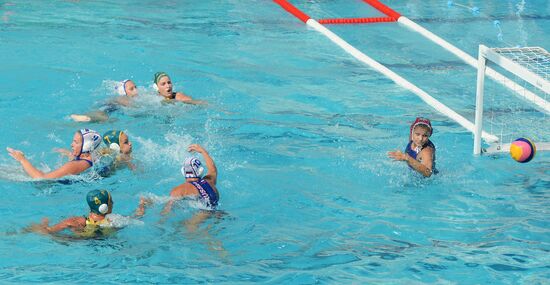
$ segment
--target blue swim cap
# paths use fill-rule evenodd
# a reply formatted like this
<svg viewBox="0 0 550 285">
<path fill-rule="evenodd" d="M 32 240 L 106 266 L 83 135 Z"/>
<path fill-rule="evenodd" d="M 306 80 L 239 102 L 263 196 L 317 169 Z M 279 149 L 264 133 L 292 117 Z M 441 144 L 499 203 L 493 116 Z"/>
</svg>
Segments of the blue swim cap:
<svg viewBox="0 0 550 285">
<path fill-rule="evenodd" d="M 87 202 L 90 208 L 90 211 L 97 214 L 103 214 L 107 213 L 109 206 L 108 206 L 111 201 L 112 204 L 112 201 L 110 193 L 106 190 L 93 190 L 88 192 L 87 197 Z"/>
</svg>

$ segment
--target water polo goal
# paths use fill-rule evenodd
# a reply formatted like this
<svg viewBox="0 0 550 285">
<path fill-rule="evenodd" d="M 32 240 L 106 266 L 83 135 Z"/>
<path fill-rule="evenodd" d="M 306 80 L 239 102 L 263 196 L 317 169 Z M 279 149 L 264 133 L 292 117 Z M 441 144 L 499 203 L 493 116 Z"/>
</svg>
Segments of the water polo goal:
<svg viewBox="0 0 550 285">
<path fill-rule="evenodd" d="M 478 55 L 478 67 L 476 93 L 476 104 L 474 142 L 474 154 L 481 154 L 481 130 L 485 120 L 490 127 L 499 133 L 499 140 L 482 151 L 489 153 L 508 152 L 510 148 L 510 142 L 521 136 L 524 136 L 534 141 L 538 151 L 545 151 L 550 150 L 549 136 L 550 116 L 550 103 L 538 96 L 532 96 L 526 95 L 530 102 L 537 102 L 535 109 L 525 107 L 520 103 L 506 101 L 506 93 L 493 90 L 492 99 L 489 106 L 484 106 L 486 94 L 485 85 L 485 78 L 490 69 L 486 66 L 491 65 L 509 73 L 511 78 L 515 78 L 516 84 L 524 83 L 523 91 L 531 87 L 530 93 L 539 93 L 546 99 L 550 93 L 550 53 L 540 47 L 492 48 L 480 44 Z M 517 94 L 523 90 L 514 90 Z M 488 112 L 488 116 L 483 117 Z"/>
<path fill-rule="evenodd" d="M 454 121 L 474 134 L 474 139 L 485 140 L 488 144 L 500 142 L 500 137 L 485 131 L 481 128 L 482 124 L 476 125 L 436 99 L 420 88 L 365 54 L 344 40 L 339 36 L 326 27 L 326 25 L 333 24 L 361 24 L 391 22 L 396 22 L 417 33 L 455 55 L 473 68 L 478 68 L 478 60 L 455 46 L 404 16 L 377 0 L 363 0 L 363 2 L 373 7 L 384 15 L 384 17 L 344 18 L 315 20 L 292 4 L 286 0 L 272 0 L 292 15 L 307 25 L 325 36 L 352 56 L 372 68 L 384 75 L 402 87 L 412 92 L 436 110 Z M 484 74 L 511 91 L 517 96 L 536 105 L 538 109 L 542 110 L 546 114 L 550 114 L 550 106 L 548 102 L 531 91 L 489 67 L 484 67 Z"/>
</svg>

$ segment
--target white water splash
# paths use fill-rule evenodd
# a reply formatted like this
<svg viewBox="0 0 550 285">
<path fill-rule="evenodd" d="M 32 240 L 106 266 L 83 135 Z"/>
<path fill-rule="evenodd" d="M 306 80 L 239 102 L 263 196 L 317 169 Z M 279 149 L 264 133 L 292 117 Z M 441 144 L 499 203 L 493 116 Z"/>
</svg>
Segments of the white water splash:
<svg viewBox="0 0 550 285">
<path fill-rule="evenodd" d="M 110 222 L 107 224 L 102 226 L 121 228 L 131 225 L 137 225 L 141 226 L 145 223 L 141 221 L 127 216 L 125 216 L 118 214 L 109 214 L 104 217 Z"/>
<path fill-rule="evenodd" d="M 159 161 L 166 161 L 171 164 L 179 166 L 189 154 L 187 151 L 188 146 L 193 142 L 193 138 L 189 134 L 182 135 L 173 133 L 169 133 L 164 136 L 164 143 L 142 138 L 137 136 L 133 139 L 136 141 L 142 146 L 143 160 L 148 163 L 156 163 Z"/>
</svg>

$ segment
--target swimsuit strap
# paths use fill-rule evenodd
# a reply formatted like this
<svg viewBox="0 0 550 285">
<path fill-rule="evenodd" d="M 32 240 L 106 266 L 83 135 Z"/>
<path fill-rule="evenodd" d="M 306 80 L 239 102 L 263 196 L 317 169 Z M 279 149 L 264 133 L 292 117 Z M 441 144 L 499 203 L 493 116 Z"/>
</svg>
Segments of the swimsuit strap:
<svg viewBox="0 0 550 285">
<path fill-rule="evenodd" d="M 100 222 L 97 222 L 93 220 L 88 217 L 84 216 L 86 219 L 86 225 L 92 225 L 96 226 L 99 225 Z"/>
<path fill-rule="evenodd" d="M 412 141 L 410 141 L 407 145 L 405 149 L 405 153 L 412 157 L 412 158 L 416 160 L 418 153 L 414 150 L 412 148 Z"/>
<path fill-rule="evenodd" d="M 91 167 L 93 166 L 93 162 L 92 161 L 87 159 L 83 159 L 78 156 L 78 158 L 77 156 L 74 160 L 73 158 L 73 161 L 86 161 L 90 166 Z"/>
<path fill-rule="evenodd" d="M 428 140 L 428 141 L 425 146 L 426 147 L 432 147 L 434 150 L 434 152 L 436 148 L 435 145 L 430 141 L 432 140 Z"/>
<path fill-rule="evenodd" d="M 433 159 L 432 172 L 433 174 L 437 174 L 438 172 L 436 168 L 436 152 L 435 154 L 436 149 L 435 145 L 429 140 L 428 141 L 423 147 L 421 147 L 417 154 L 416 150 L 411 149 L 412 141 L 410 141 L 406 147 L 405 152 L 406 153 L 414 159 L 416 160 L 417 158 L 418 153 L 420 153 L 424 148 L 429 147 L 433 148 L 434 152 L 433 153 Z M 410 165 L 408 167 L 412 168 Z"/>
<path fill-rule="evenodd" d="M 105 218 L 101 220 L 97 221 L 93 220 L 89 217 L 84 216 L 86 219 L 86 225 L 88 225 L 99 226 L 108 222 L 107 218 Z"/>
<path fill-rule="evenodd" d="M 405 149 L 405 153 L 407 153 L 407 154 L 415 159 L 417 158 L 417 156 L 424 148 L 429 147 L 433 148 L 434 150 L 434 157 L 435 155 L 435 150 L 436 148 L 434 144 L 429 140 L 428 139 L 427 143 L 416 150 L 413 150 L 412 147 L 412 141 L 410 141 L 407 145 Z M 434 159 L 435 161 L 435 158 Z"/>
</svg>

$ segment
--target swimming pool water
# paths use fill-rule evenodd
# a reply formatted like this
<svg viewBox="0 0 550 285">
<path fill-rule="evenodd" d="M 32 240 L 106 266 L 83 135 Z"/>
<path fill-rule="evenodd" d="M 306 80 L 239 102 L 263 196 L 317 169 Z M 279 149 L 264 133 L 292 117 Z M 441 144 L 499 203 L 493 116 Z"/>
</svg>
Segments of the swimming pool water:
<svg viewBox="0 0 550 285">
<path fill-rule="evenodd" d="M 388 79 L 352 58 L 323 36 L 310 29 L 270 1 L 103 1 L 0 1 L 0 146 L 21 149 L 36 166 L 54 168 L 63 162 L 53 148 L 68 148 L 74 131 L 85 126 L 102 132 L 112 129 L 125 129 L 134 145 L 135 171 L 124 169 L 104 179 L 78 181 L 69 185 L 29 181 L 18 164 L 6 153 L 0 154 L 0 217 L 0 282 L 119 283 L 175 283 L 360 284 L 371 283 L 394 284 L 547 284 L 550 278 L 550 232 L 548 219 L 550 178 L 548 153 L 539 152 L 532 162 L 520 165 L 507 156 L 472 156 L 472 135 Z M 442 1 L 385 1 L 389 6 L 474 56 L 480 43 L 490 46 L 541 46 L 550 50 L 550 4 L 546 1 L 455 1 L 455 6 Z M 454 56 L 395 23 L 329 27 L 335 33 L 473 121 L 476 72 Z M 23 233 L 22 228 L 47 216 L 53 223 L 70 216 L 86 214 L 85 194 L 92 189 L 112 190 L 115 214 L 131 215 L 142 195 L 156 199 L 140 223 L 132 223 L 112 237 L 99 240 L 76 241 Z M 219 174 L 220 212 L 193 232 L 182 224 L 198 210 L 192 205 L 183 204 L 164 221 L 159 214 L 170 190 L 183 181 L 179 170 L 189 143 L 202 143 L 216 161 Z M 390 161 L 385 152 L 406 147 L 409 123 L 421 115 L 432 119 L 440 175 L 427 179 L 419 179 L 403 164 Z M 84 124 L 71 122 L 67 115 L 92 110 L 114 96 L 112 82 L 131 77 L 142 92 L 138 107 L 117 111 L 107 123 Z M 359 1 L 292 1 L 314 18 L 372 16 L 378 13 Z M 172 76 L 176 89 L 209 103 L 207 107 L 158 103 L 151 87 L 153 73 L 163 70 Z M 548 131 L 545 115 L 539 128 Z M 479 7 L 479 15 L 467 8 Z"/>
</svg>

